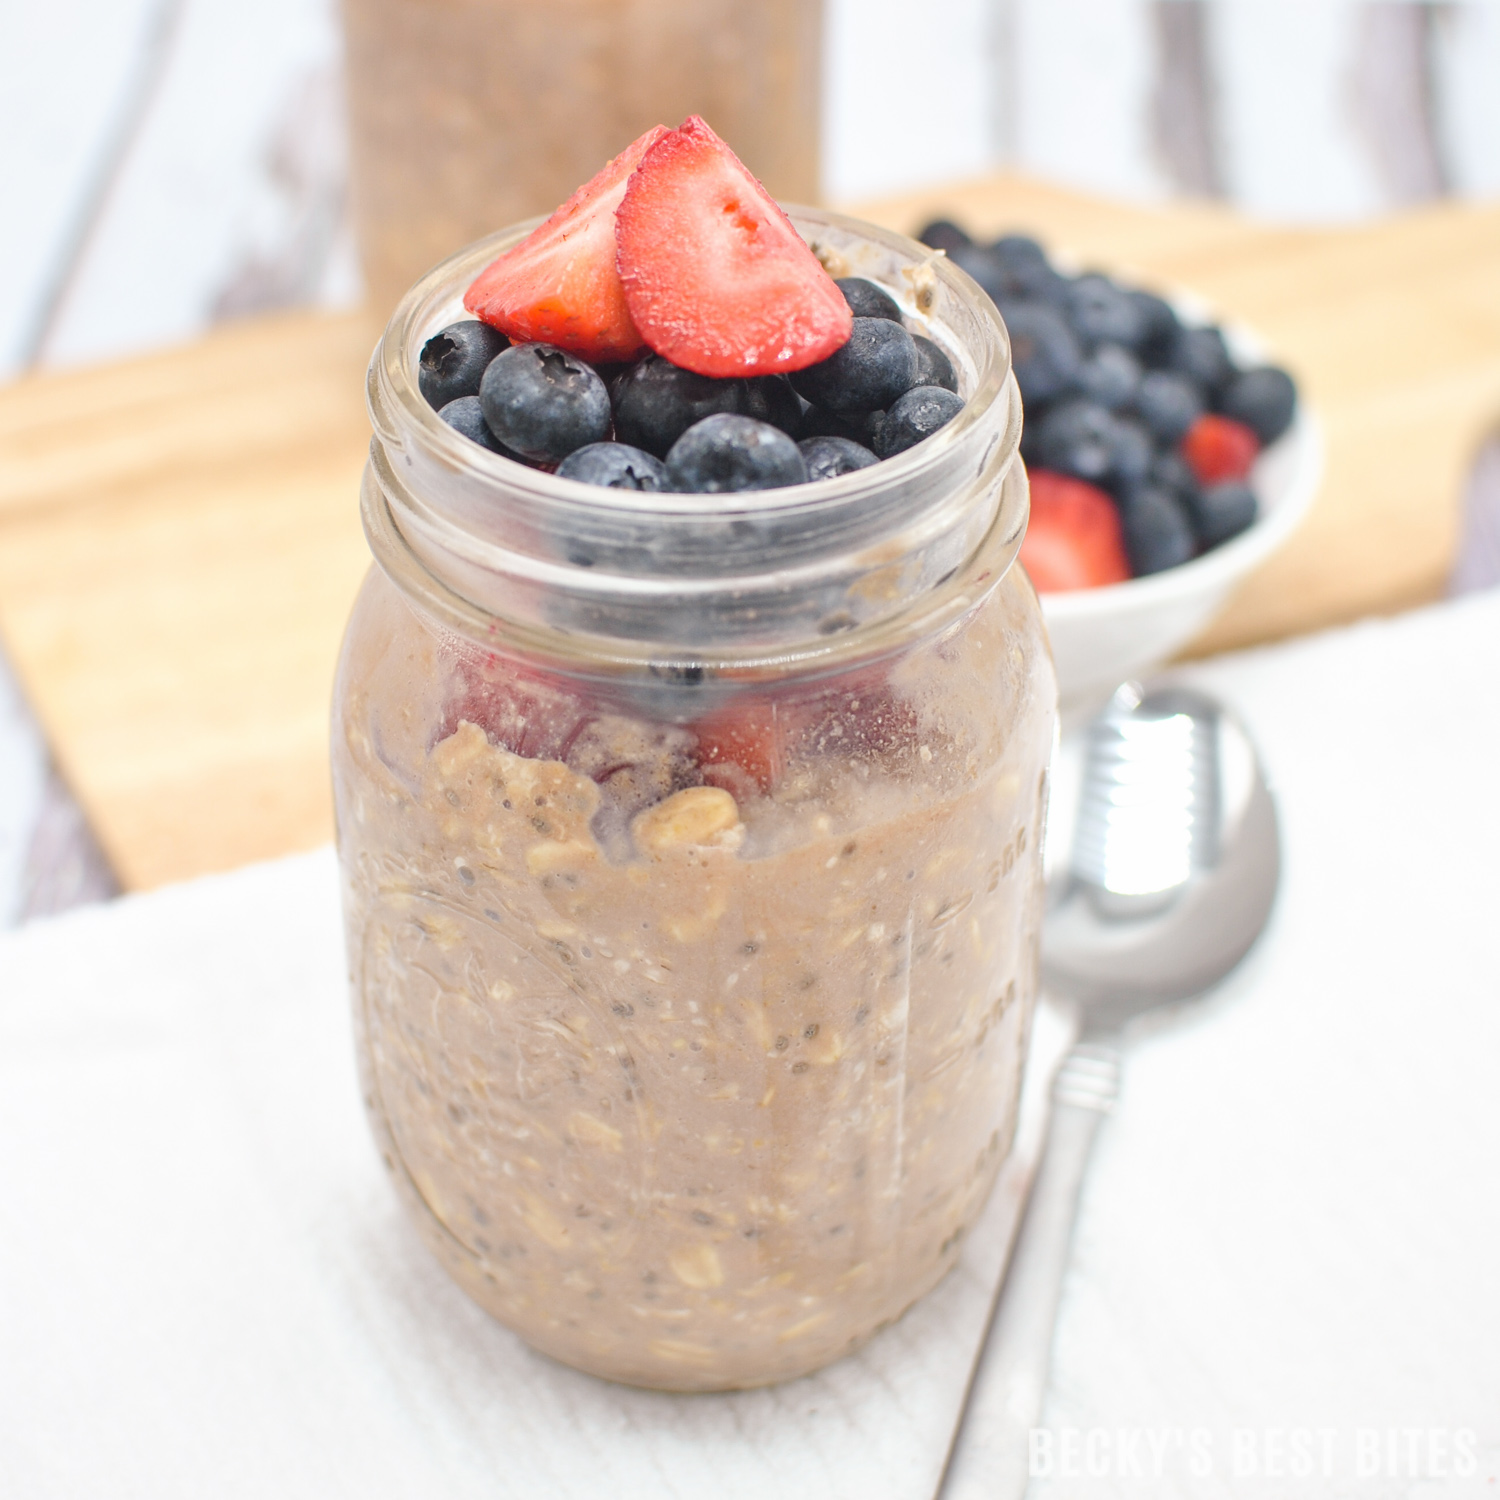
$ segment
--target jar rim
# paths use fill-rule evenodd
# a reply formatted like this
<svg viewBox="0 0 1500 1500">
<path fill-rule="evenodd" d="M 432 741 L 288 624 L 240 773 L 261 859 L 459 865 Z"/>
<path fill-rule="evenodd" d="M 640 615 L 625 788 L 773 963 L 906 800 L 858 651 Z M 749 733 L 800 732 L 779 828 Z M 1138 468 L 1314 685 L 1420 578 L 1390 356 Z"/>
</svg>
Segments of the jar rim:
<svg viewBox="0 0 1500 1500">
<path fill-rule="evenodd" d="M 367 398 L 374 434 L 371 469 L 397 531 L 428 571 L 472 605 L 514 623 L 516 610 L 535 613 L 543 597 L 591 597 L 587 613 L 607 636 L 666 630 L 651 616 L 683 598 L 734 594 L 741 603 L 728 633 L 747 643 L 759 630 L 826 631 L 834 573 L 853 599 L 870 598 L 869 574 L 888 578 L 894 554 L 910 551 L 901 586 L 911 596 L 953 572 L 989 532 L 1003 491 L 1013 510 L 1018 490 L 1002 483 L 1018 451 L 1021 419 L 1005 326 L 992 301 L 957 265 L 905 236 L 829 211 L 788 205 L 787 212 L 824 261 L 837 257 L 852 275 L 869 274 L 895 295 L 909 321 L 945 347 L 958 370 L 965 406 L 941 431 L 890 459 L 832 480 L 733 495 L 619 492 L 565 479 L 493 453 L 447 426 L 421 394 L 417 377 L 420 348 L 435 332 L 463 317 L 462 293 L 494 257 L 529 234 L 541 219 L 514 226 L 458 251 L 423 276 L 400 301 L 369 363 Z M 559 554 L 557 538 L 607 537 L 605 566 Z M 788 614 L 785 601 L 816 578 L 818 599 L 803 598 Z M 1019 523 L 1002 527 L 1018 548 L 1027 509 L 1022 485 Z M 856 628 L 882 611 L 861 606 L 854 611 Z M 551 550 L 535 540 L 550 532 Z"/>
<path fill-rule="evenodd" d="M 777 679 L 792 670 L 804 676 L 844 670 L 851 663 L 881 658 L 919 639 L 936 636 L 972 612 L 1010 572 L 1024 533 L 1028 502 L 1025 470 L 1015 463 L 1000 481 L 1013 503 L 1001 506 L 973 555 L 902 611 L 857 629 L 768 646 L 637 641 L 506 620 L 502 638 L 508 651 L 549 663 L 580 675 L 617 676 L 648 670 L 654 675 L 681 669 L 730 670 L 741 686 Z M 497 645 L 501 633 L 491 613 L 436 576 L 399 527 L 387 496 L 367 478 L 361 492 L 362 526 L 381 569 L 405 596 L 419 598 L 422 607 L 441 627 L 482 647 Z"/>
</svg>

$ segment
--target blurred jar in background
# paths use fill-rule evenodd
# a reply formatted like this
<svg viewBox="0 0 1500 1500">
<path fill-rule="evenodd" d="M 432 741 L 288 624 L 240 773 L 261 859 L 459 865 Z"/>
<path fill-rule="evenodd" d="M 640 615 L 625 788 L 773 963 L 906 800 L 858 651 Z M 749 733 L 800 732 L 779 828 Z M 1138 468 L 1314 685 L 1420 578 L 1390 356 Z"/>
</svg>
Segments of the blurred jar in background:
<svg viewBox="0 0 1500 1500">
<path fill-rule="evenodd" d="M 777 198 L 809 204 L 818 200 L 821 0 L 343 0 L 352 135 L 353 185 L 370 311 L 383 318 L 411 282 L 437 260 L 498 227 L 551 210 L 653 123 L 675 125 L 692 112 L 706 117 Z"/>
</svg>

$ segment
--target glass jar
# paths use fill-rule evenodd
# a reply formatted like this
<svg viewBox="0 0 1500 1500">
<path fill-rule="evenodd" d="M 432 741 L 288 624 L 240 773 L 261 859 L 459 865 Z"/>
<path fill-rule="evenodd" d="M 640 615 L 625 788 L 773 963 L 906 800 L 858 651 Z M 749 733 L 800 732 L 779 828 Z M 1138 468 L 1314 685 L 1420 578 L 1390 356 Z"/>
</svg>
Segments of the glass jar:
<svg viewBox="0 0 1500 1500">
<path fill-rule="evenodd" d="M 1018 405 L 1003 324 L 974 282 L 912 241 L 826 213 L 790 211 L 835 274 L 863 274 L 883 284 L 954 360 L 967 406 L 946 429 L 893 459 L 826 483 L 741 495 L 638 494 L 587 487 L 493 456 L 446 427 L 418 394 L 415 363 L 425 338 L 457 317 L 470 279 L 529 225 L 469 248 L 421 280 L 396 310 L 368 373 L 374 436 L 361 503 L 376 562 L 350 620 L 335 690 L 333 768 L 360 1065 L 370 1117 L 392 1175 L 429 1245 L 474 1298 L 538 1349 L 602 1377 L 677 1391 L 742 1387 L 799 1376 L 851 1350 L 929 1290 L 952 1266 L 1011 1144 L 1036 981 L 1042 833 L 1057 691 L 1035 595 L 1014 559 L 1028 516 Z"/>
</svg>

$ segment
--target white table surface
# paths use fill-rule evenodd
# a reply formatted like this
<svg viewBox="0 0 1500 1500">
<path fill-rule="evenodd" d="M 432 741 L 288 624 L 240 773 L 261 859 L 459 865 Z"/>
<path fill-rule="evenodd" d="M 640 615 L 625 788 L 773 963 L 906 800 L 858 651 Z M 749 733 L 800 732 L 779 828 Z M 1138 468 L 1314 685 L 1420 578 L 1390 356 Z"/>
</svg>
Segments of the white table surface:
<svg viewBox="0 0 1500 1500">
<path fill-rule="evenodd" d="M 532 1356 L 455 1291 L 404 1227 L 359 1119 L 348 1049 L 332 861 L 326 851 L 43 921 L 0 939 L 0 1494 L 23 1496 L 799 1496 L 922 1497 L 932 1483 L 992 1266 L 974 1260 L 862 1357 L 778 1390 L 726 1398 L 665 1398 L 601 1385 Z M 1100 1139 L 1064 1300 L 1042 1446 L 1095 1473 L 1037 1478 L 1034 1496 L 1495 1495 L 1500 1477 L 1500 790 L 1500 595 L 1196 667 L 1190 677 L 1236 704 L 1259 741 L 1283 810 L 1286 880 L 1265 941 L 1218 994 L 1133 1043 L 1119 1109 Z M 1288 1478 L 1304 1432 L 1315 1473 Z"/>
</svg>

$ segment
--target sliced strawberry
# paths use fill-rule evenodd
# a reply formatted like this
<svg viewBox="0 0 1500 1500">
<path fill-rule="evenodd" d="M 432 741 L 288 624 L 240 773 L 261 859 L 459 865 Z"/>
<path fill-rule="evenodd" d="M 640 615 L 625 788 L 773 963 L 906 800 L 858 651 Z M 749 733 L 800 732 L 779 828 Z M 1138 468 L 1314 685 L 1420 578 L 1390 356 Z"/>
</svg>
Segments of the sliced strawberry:
<svg viewBox="0 0 1500 1500">
<path fill-rule="evenodd" d="M 843 759 L 880 759 L 911 749 L 918 739 L 919 719 L 913 706 L 896 695 L 888 680 L 884 663 L 846 673 L 803 695 L 784 693 L 771 697 L 746 692 L 694 723 L 697 767 L 705 782 L 722 786 L 739 797 L 754 789 L 771 793 L 793 761 L 811 757 L 837 757 Z"/>
<path fill-rule="evenodd" d="M 618 265 L 631 315 L 649 347 L 675 364 L 706 377 L 784 374 L 822 361 L 847 342 L 853 327 L 849 304 L 783 212 L 729 148 L 702 119 L 692 115 L 679 130 L 664 133 L 648 148 L 631 178 L 617 214 Z"/>
<path fill-rule="evenodd" d="M 1260 449 L 1260 441 L 1253 429 L 1242 423 L 1219 415 L 1207 414 L 1198 418 L 1189 429 L 1181 444 L 1182 454 L 1200 482 L 1207 485 L 1239 480 L 1247 476 Z"/>
<path fill-rule="evenodd" d="M 460 658 L 455 688 L 447 704 L 438 736 L 440 740 L 453 732 L 463 720 L 475 724 L 495 745 L 530 759 L 565 760 L 574 743 L 597 717 L 597 709 L 585 700 L 565 679 L 490 653 L 482 658 Z"/>
<path fill-rule="evenodd" d="M 1039 593 L 1062 592 L 1126 581 L 1131 577 L 1119 514 L 1108 494 L 1084 481 L 1042 469 L 1030 472 L 1030 520 L 1019 554 L 1021 562 Z"/>
<path fill-rule="evenodd" d="M 737 772 L 749 778 L 761 792 L 769 792 L 785 771 L 788 726 L 775 699 L 747 696 L 736 697 L 692 725 L 697 737 L 696 759 L 704 780 L 739 794 Z"/>
<path fill-rule="evenodd" d="M 629 360 L 643 350 L 643 340 L 631 318 L 616 265 L 615 216 L 631 173 L 651 146 L 669 132 L 657 125 L 611 161 L 526 239 L 497 258 L 473 283 L 463 299 L 466 309 L 519 342 L 546 342 L 592 361 Z"/>
</svg>

